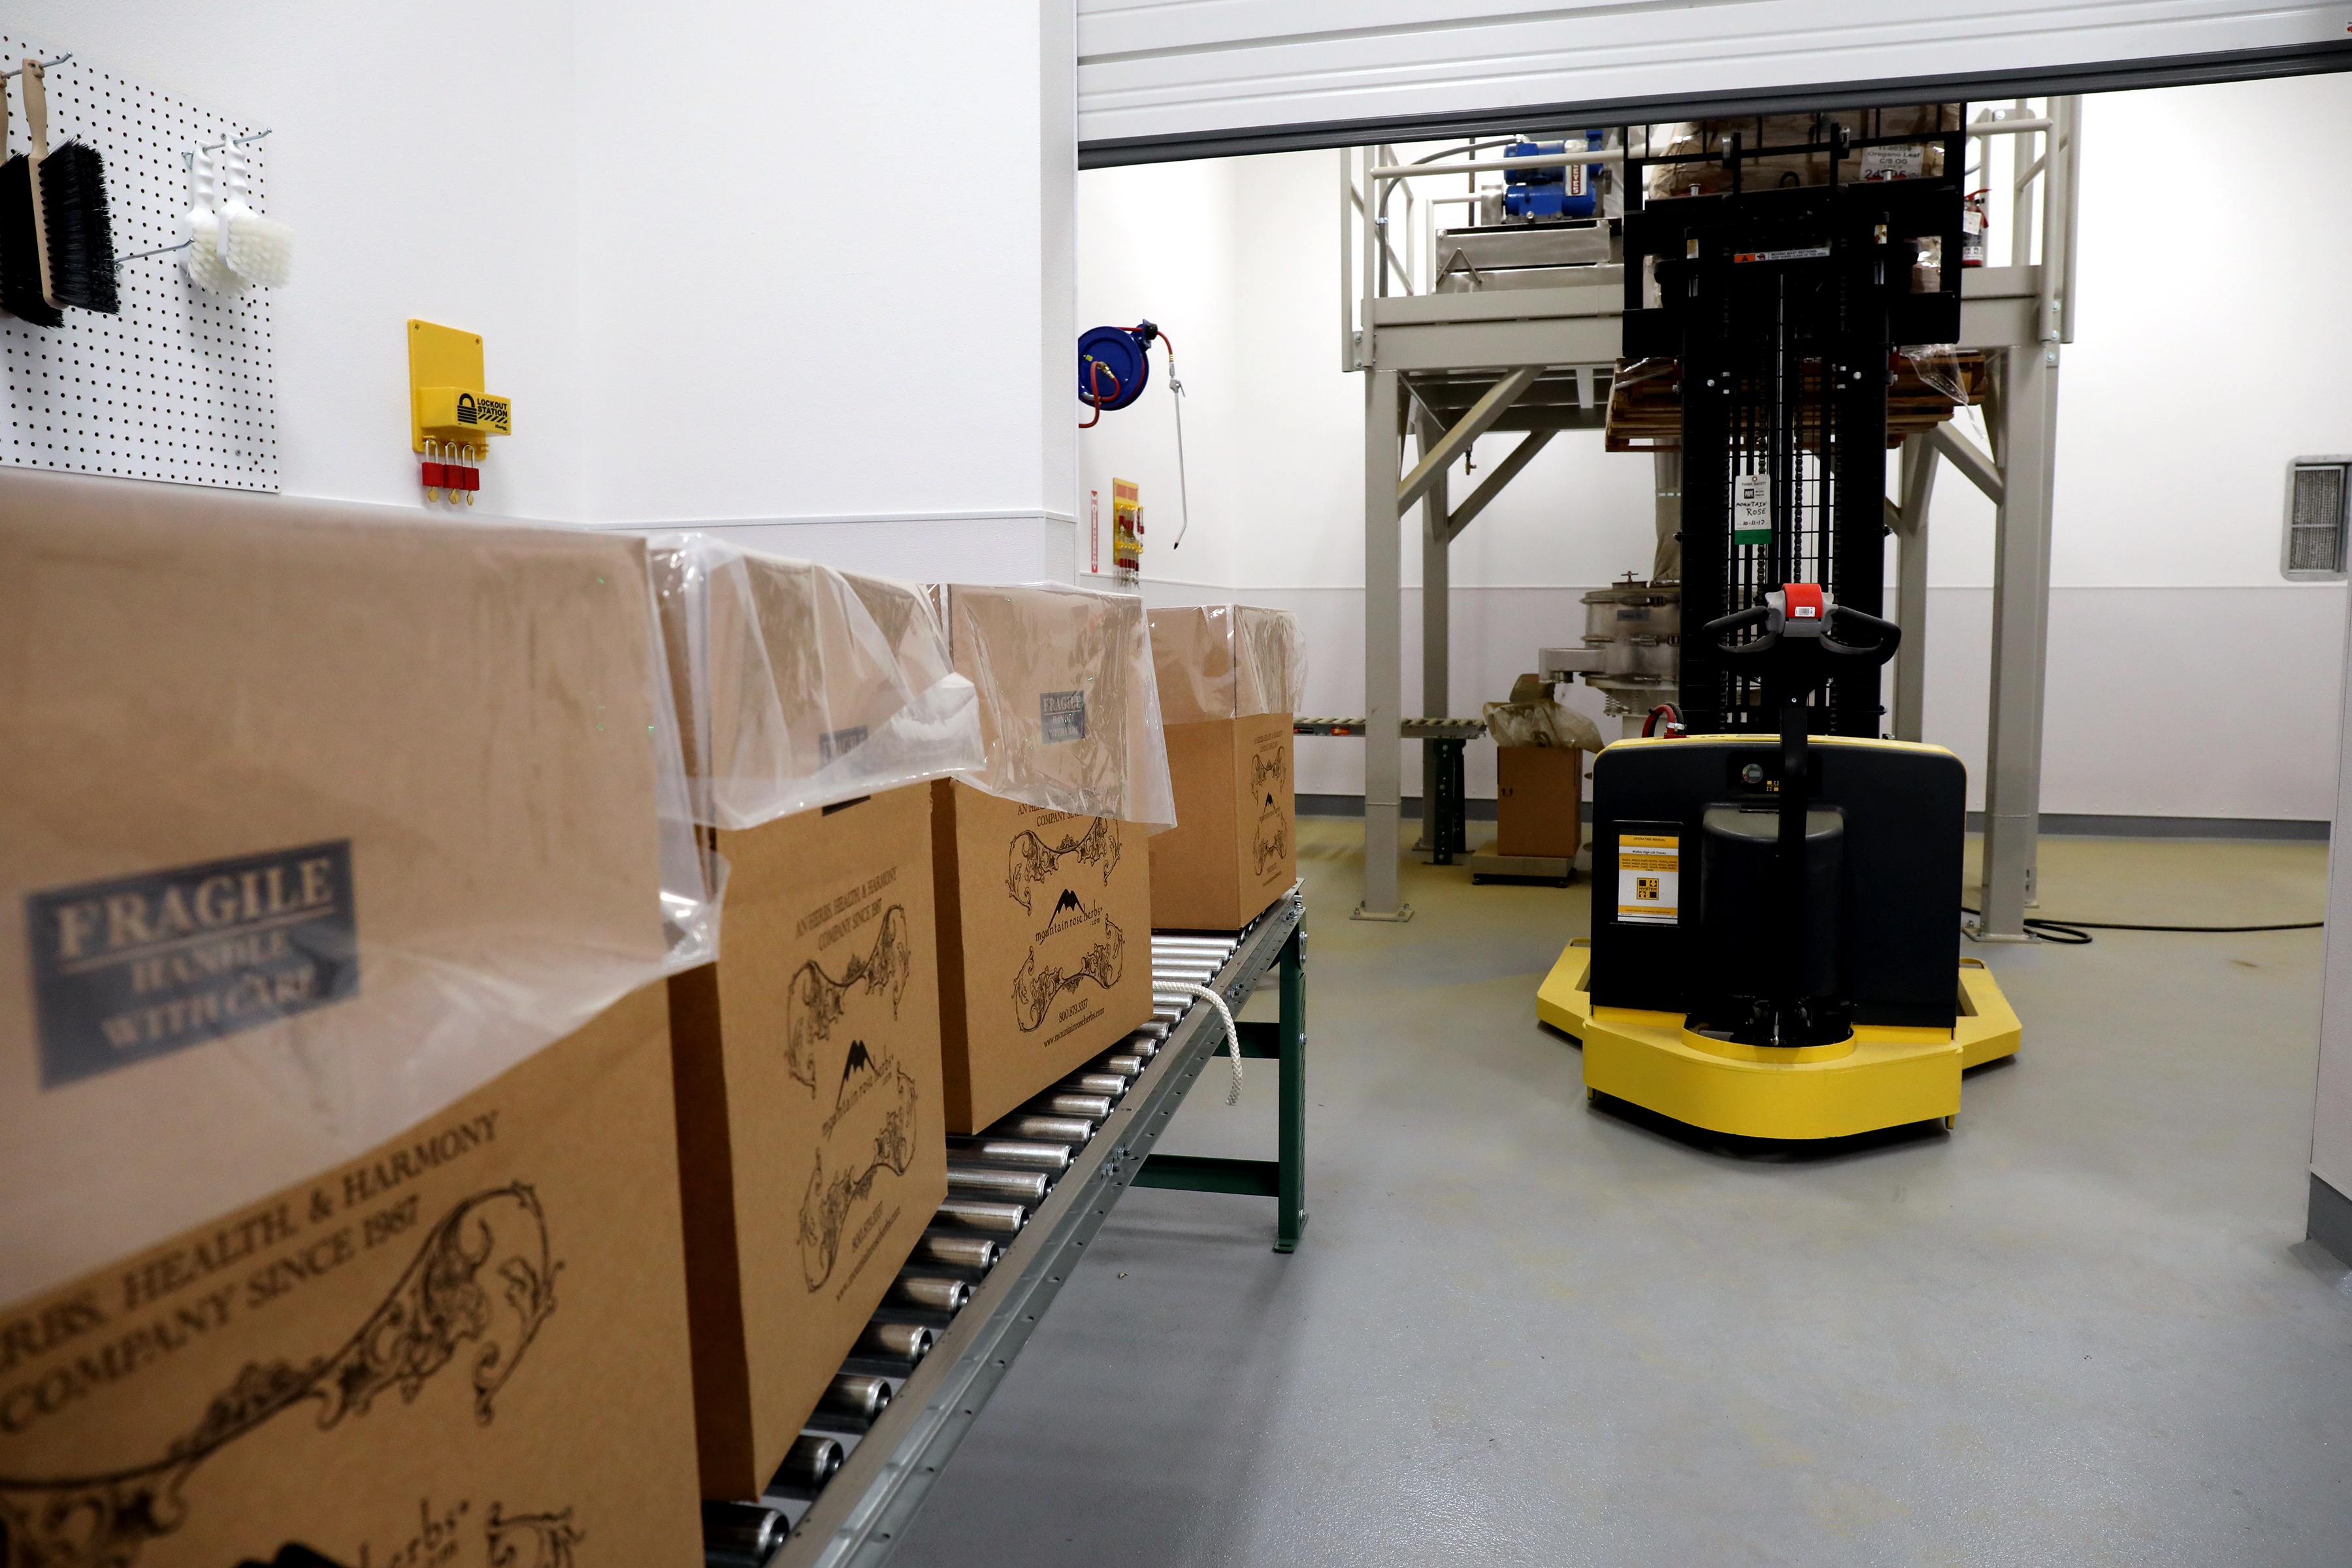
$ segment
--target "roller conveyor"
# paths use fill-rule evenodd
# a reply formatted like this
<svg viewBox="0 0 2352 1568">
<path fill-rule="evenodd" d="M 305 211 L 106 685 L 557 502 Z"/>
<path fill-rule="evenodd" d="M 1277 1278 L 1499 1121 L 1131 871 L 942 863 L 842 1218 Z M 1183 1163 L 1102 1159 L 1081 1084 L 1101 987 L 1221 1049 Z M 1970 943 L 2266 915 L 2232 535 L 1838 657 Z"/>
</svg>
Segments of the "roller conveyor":
<svg viewBox="0 0 2352 1568">
<path fill-rule="evenodd" d="M 1129 1186 L 1150 1185 L 1268 1195 L 1278 1199 L 1276 1249 L 1293 1251 L 1303 1226 L 1303 895 L 1297 887 L 1238 937 L 1153 935 L 1154 1020 L 1075 1076 L 979 1135 L 950 1139 L 950 1192 L 789 1459 L 758 1503 L 705 1504 L 706 1558 L 712 1568 L 847 1568 L 883 1561 L 1110 1209 Z M 1214 1008 L 1185 993 L 1160 993 L 1171 979 L 1207 985 L 1236 1011 L 1280 962 L 1283 1024 L 1243 1024 L 1243 1055 L 1279 1058 L 1283 1157 L 1278 1161 L 1206 1160 L 1152 1154 L 1157 1137 L 1225 1037 Z"/>
</svg>

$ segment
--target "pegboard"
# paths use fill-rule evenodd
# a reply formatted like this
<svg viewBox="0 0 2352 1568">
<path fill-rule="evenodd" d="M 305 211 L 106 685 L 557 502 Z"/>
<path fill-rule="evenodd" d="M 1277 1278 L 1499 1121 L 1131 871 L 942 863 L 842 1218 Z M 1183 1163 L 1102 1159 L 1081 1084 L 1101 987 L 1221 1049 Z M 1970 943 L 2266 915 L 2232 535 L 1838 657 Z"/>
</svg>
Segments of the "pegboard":
<svg viewBox="0 0 2352 1568">
<path fill-rule="evenodd" d="M 279 483 L 269 291 L 257 287 L 236 296 L 209 293 L 187 279 L 173 252 L 123 263 L 117 272 L 122 312 L 110 316 L 67 308 L 63 326 L 45 329 L 0 313 L 0 377 L 5 377 L 9 423 L 0 461 L 10 465 L 273 492 Z M 177 244 L 191 198 L 187 153 L 261 131 L 76 56 L 46 70 L 51 147 L 79 138 L 102 154 L 114 251 L 121 256 Z M 65 51 L 8 33 L 0 33 L 0 68 L 16 69 L 27 55 L 47 62 Z M 19 154 L 30 146 L 19 77 L 8 81 L 8 151 Z M 250 204 L 268 214 L 268 140 L 245 146 L 252 169 Z"/>
</svg>

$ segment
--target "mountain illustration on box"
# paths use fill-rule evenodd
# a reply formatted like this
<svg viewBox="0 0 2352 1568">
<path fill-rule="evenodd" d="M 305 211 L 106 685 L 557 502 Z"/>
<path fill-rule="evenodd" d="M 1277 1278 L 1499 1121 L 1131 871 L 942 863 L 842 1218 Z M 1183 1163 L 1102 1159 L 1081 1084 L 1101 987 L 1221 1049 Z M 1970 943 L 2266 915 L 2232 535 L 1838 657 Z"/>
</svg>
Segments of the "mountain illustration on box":
<svg viewBox="0 0 2352 1568">
<path fill-rule="evenodd" d="M 1118 984 L 1123 971 L 1125 933 L 1101 910 L 1088 911 L 1076 889 L 1063 889 L 1045 928 L 1036 934 L 1013 986 L 1013 999 L 1015 1019 L 1023 1032 L 1034 1031 L 1043 1025 L 1056 999 L 1090 981 L 1107 991 Z"/>
<path fill-rule="evenodd" d="M 808 1289 L 814 1293 L 832 1276 L 853 1216 L 870 1198 L 883 1173 L 904 1175 L 911 1166 L 916 1142 L 919 1098 L 917 1082 L 890 1057 L 874 1058 L 863 1040 L 853 1040 L 845 1059 L 833 1112 L 824 1123 L 801 1212 L 799 1239 Z M 828 1175 L 827 1151 L 835 1151 L 835 1163 Z"/>
<path fill-rule="evenodd" d="M 903 906 L 894 904 L 883 912 L 870 952 L 850 960 L 847 970 L 836 980 L 814 958 L 803 963 L 792 978 L 787 999 L 785 1055 L 790 1076 L 815 1092 L 819 1082 L 818 1062 L 847 1017 L 863 1008 L 887 1003 L 894 1020 L 913 968 L 909 922 Z M 848 1026 L 852 1032 L 859 1026 L 853 1018 Z"/>
<path fill-rule="evenodd" d="M 1107 818 L 1097 817 L 1083 837 L 1063 836 L 1051 847 L 1035 831 L 1024 830 L 1014 837 L 1009 846 L 1007 884 L 1010 896 L 1025 910 L 1034 914 L 1034 895 L 1041 887 L 1068 887 L 1082 879 L 1107 886 L 1120 857 L 1120 841 Z"/>
</svg>

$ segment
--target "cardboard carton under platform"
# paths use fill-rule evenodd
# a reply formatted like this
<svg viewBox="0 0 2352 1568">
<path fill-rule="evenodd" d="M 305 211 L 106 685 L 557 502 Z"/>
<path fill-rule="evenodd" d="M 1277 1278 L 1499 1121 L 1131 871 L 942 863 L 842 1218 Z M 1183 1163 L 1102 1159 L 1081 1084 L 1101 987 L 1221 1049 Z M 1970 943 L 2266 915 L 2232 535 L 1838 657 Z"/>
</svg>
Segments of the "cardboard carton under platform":
<svg viewBox="0 0 2352 1568">
<path fill-rule="evenodd" d="M 674 978 L 670 984 L 703 1493 L 714 1499 L 753 1499 L 764 1489 L 947 1191 L 929 785 L 919 784 L 716 836 L 730 870 L 720 960 Z"/>
<path fill-rule="evenodd" d="M 369 1153 L 0 1312 L 0 1538 L 6 1563 L 209 1568 L 245 1563 L 375 1568 L 698 1568 L 701 1559 L 666 1007 L 657 984 L 635 992 L 580 1029 Z"/>
<path fill-rule="evenodd" d="M 1573 859 L 1580 843 L 1585 752 L 1574 747 L 1501 746 L 1496 749 L 1498 782 L 1495 853 L 1501 856 Z"/>
</svg>

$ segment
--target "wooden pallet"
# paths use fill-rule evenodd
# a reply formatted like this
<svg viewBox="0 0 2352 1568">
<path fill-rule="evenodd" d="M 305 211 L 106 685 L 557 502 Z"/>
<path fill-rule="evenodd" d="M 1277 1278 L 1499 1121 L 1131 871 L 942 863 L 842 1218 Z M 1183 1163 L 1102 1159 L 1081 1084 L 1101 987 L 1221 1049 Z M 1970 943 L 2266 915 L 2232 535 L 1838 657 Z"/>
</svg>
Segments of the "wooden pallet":
<svg viewBox="0 0 2352 1568">
<path fill-rule="evenodd" d="M 1606 449 L 1612 452 L 1679 450 L 1681 446 L 1680 366 L 1675 359 L 1657 358 L 1620 362 L 1612 382 L 1606 427 Z M 1896 379 L 1888 388 L 1887 425 L 1889 447 L 1951 418 L 1956 405 L 1947 392 L 1926 382 L 1909 357 L 1895 359 Z M 1990 369 L 1980 351 L 1957 351 L 1936 368 L 1956 378 L 1969 405 L 1982 402 L 1990 384 Z M 1819 395 L 1819 364 L 1813 360 L 1806 364 L 1805 389 L 1808 405 Z M 1801 417 L 1801 435 L 1807 450 L 1818 447 L 1815 419 Z"/>
</svg>

